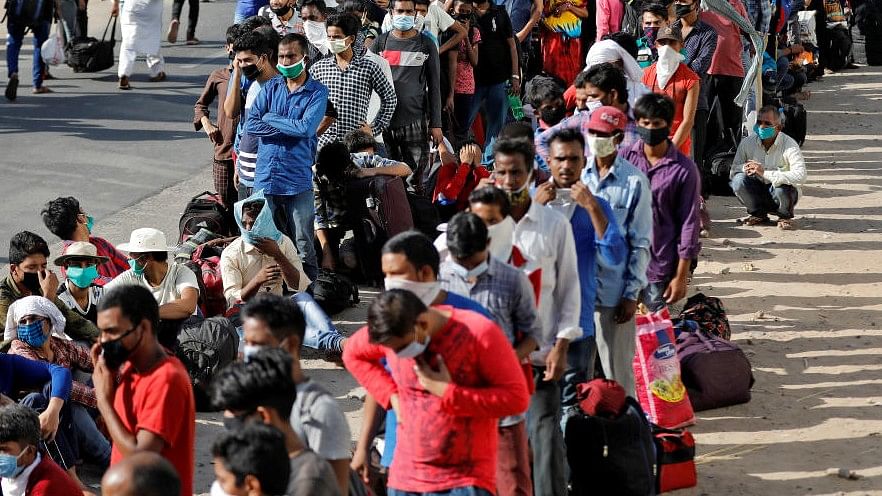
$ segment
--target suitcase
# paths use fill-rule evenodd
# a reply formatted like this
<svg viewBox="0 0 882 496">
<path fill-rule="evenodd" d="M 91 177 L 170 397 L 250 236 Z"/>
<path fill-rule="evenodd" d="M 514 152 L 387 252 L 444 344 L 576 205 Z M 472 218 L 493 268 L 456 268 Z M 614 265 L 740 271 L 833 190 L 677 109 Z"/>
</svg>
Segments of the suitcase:
<svg viewBox="0 0 882 496">
<path fill-rule="evenodd" d="M 382 280 L 383 274 L 380 265 L 380 253 L 383 245 L 389 238 L 414 228 L 413 218 L 404 182 L 401 177 L 383 176 L 382 175 L 348 181 L 346 189 L 347 202 L 358 249 L 359 259 L 362 274 L 367 282 L 378 282 Z"/>
</svg>

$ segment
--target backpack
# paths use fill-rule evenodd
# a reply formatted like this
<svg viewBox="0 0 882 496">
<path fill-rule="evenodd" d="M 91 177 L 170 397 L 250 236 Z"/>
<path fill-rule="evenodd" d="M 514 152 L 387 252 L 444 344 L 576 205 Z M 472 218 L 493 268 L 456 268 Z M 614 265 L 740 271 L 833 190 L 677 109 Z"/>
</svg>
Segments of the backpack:
<svg viewBox="0 0 882 496">
<path fill-rule="evenodd" d="M 200 325 L 182 329 L 178 337 L 178 345 L 176 351 L 177 357 L 182 361 L 190 376 L 198 411 L 210 411 L 211 407 L 208 392 L 208 387 L 211 381 L 219 370 L 236 360 L 239 346 L 239 337 L 235 328 L 229 320 L 223 317 L 211 317 L 202 321 Z"/>
<path fill-rule="evenodd" d="M 199 306 L 204 316 L 209 317 L 224 315 L 226 308 L 226 299 L 223 292 L 223 284 L 220 263 L 221 248 L 203 244 L 197 247 L 188 261 L 182 263 L 195 273 L 199 284 Z"/>
<path fill-rule="evenodd" d="M 7 0 L 5 4 L 6 14 L 12 21 L 32 29 L 45 23 L 50 23 L 53 17 L 55 4 L 54 0 Z"/>
<path fill-rule="evenodd" d="M 683 321 L 687 330 L 682 331 L 677 338 L 677 353 L 680 363 L 682 380 L 687 389 L 690 401 L 695 411 L 707 410 L 749 402 L 751 397 L 750 389 L 754 383 L 754 379 L 749 361 L 741 349 L 733 343 L 706 332 L 693 322 Z"/>
<path fill-rule="evenodd" d="M 216 193 L 206 191 L 193 197 L 187 204 L 180 218 L 179 225 L 179 242 L 183 242 L 203 229 L 225 236 L 230 234 L 229 214 L 227 209 L 224 205 L 220 196 Z"/>
<path fill-rule="evenodd" d="M 697 475 L 695 463 L 695 441 L 693 436 L 687 429 L 666 429 L 653 424 L 652 430 L 656 451 L 657 460 L 656 467 L 656 492 L 662 493 L 679 489 L 697 486 Z"/>
<path fill-rule="evenodd" d="M 715 297 L 708 297 L 702 293 L 698 293 L 687 299 L 679 319 L 695 321 L 700 328 L 711 335 L 717 336 L 725 340 L 729 340 L 731 333 L 730 325 L 728 321 L 725 309 L 720 299 Z"/>
<path fill-rule="evenodd" d="M 622 496 L 650 496 L 655 494 L 655 481 L 654 468 L 656 459 L 650 426 L 639 404 L 633 398 L 627 397 L 625 411 L 614 419 L 580 414 L 570 417 L 566 424 L 565 441 L 572 482 L 571 496 L 584 496 L 600 494 Z"/>
<path fill-rule="evenodd" d="M 315 300 L 328 316 L 334 315 L 349 307 L 353 306 L 359 302 L 359 293 L 357 285 L 346 277 L 333 271 L 326 269 L 320 269 L 316 278 L 306 290 Z"/>
</svg>

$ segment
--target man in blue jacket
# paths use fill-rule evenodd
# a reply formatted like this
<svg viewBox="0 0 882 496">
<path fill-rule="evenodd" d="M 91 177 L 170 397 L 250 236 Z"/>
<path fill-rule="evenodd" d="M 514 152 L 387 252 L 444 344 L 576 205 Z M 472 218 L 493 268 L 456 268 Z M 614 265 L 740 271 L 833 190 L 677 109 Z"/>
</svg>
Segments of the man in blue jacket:
<svg viewBox="0 0 882 496">
<path fill-rule="evenodd" d="M 255 175 L 254 191 L 263 190 L 276 218 L 288 220 L 278 227 L 295 241 L 306 275 L 314 281 L 318 270 L 314 245 L 314 213 L 312 167 L 317 149 L 317 129 L 325 112 L 329 92 L 325 86 L 310 77 L 306 70 L 308 42 L 301 34 L 288 34 L 280 41 L 277 67 L 283 76 L 274 78 L 267 83 L 249 111 L 246 123 L 246 131 L 260 139 Z"/>
</svg>

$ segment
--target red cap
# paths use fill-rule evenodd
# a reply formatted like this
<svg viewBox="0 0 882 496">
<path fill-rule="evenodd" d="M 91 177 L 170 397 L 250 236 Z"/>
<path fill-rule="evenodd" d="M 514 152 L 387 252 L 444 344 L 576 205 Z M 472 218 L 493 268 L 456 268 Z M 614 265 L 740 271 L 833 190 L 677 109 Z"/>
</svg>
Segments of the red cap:
<svg viewBox="0 0 882 496">
<path fill-rule="evenodd" d="M 595 131 L 605 133 L 613 133 L 616 131 L 624 132 L 627 121 L 626 115 L 617 108 L 610 106 L 602 106 L 592 111 L 590 117 L 588 127 L 589 131 Z"/>
<path fill-rule="evenodd" d="M 595 379 L 589 382 L 577 385 L 577 397 L 580 401 L 579 405 L 583 412 L 592 416 L 602 416 L 611 418 L 616 417 L 624 410 L 626 402 L 626 394 L 622 386 L 615 381 L 604 379 Z"/>
</svg>

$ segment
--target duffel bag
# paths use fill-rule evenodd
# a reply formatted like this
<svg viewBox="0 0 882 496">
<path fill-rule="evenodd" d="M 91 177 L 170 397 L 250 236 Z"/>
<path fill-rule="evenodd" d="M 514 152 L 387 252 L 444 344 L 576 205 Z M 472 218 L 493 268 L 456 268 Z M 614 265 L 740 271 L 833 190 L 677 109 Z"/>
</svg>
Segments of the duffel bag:
<svg viewBox="0 0 882 496">
<path fill-rule="evenodd" d="M 99 72 L 114 66 L 114 56 L 116 17 L 112 16 L 108 22 L 101 40 L 90 37 L 72 39 L 65 50 L 68 65 L 76 72 Z M 111 37 L 107 40 L 107 30 L 111 29 Z"/>
<path fill-rule="evenodd" d="M 656 450 L 657 461 L 656 466 L 656 489 L 658 493 L 662 493 L 679 489 L 697 486 L 697 474 L 695 462 L 695 443 L 693 435 L 687 429 L 667 429 L 653 424 L 652 429 Z"/>
<path fill-rule="evenodd" d="M 707 410 L 749 402 L 751 397 L 750 392 L 754 379 L 749 361 L 741 349 L 733 343 L 709 334 L 693 325 L 689 325 L 695 330 L 681 332 L 677 338 L 677 354 L 680 360 L 681 376 L 694 411 Z"/>
</svg>

